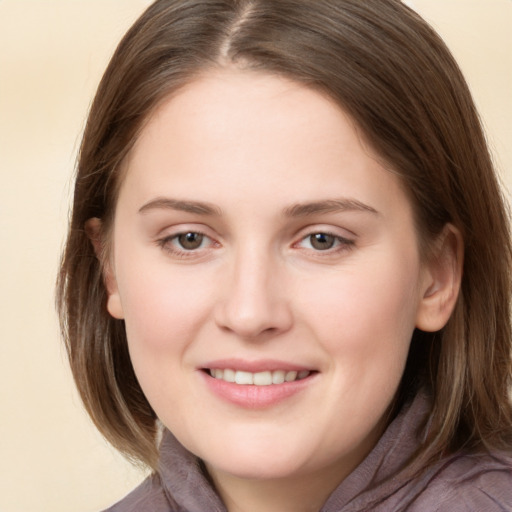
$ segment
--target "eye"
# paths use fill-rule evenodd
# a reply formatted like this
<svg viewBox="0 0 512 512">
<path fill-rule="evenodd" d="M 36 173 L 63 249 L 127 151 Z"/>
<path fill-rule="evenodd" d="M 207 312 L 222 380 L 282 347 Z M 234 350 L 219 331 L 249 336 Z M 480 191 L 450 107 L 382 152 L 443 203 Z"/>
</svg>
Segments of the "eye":
<svg viewBox="0 0 512 512">
<path fill-rule="evenodd" d="M 332 248 L 335 244 L 337 240 L 335 236 L 325 233 L 316 233 L 309 236 L 309 241 L 312 247 L 317 250 L 327 250 Z"/>
<path fill-rule="evenodd" d="M 313 250 L 316 252 L 327 252 L 331 253 L 341 251 L 349 248 L 354 245 L 354 241 L 328 232 L 316 232 L 307 235 L 299 241 L 298 246 L 305 249 Z"/>
<path fill-rule="evenodd" d="M 205 238 L 203 234 L 195 232 L 189 232 L 187 233 L 180 234 L 175 237 L 176 242 L 179 244 L 182 249 L 189 250 L 193 250 L 197 249 L 201 247 Z"/>
<path fill-rule="evenodd" d="M 172 255 L 179 257 L 186 257 L 197 256 L 205 252 L 203 251 L 216 246 L 216 242 L 206 235 L 200 232 L 194 231 L 185 231 L 183 232 L 165 236 L 164 238 L 157 240 L 157 244 L 163 249 Z"/>
</svg>

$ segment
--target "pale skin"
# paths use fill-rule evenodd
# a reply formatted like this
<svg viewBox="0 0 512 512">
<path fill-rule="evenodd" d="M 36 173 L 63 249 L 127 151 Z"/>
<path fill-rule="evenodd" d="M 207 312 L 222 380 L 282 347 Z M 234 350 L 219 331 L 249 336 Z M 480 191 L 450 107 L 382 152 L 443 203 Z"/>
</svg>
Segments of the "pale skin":
<svg viewBox="0 0 512 512">
<path fill-rule="evenodd" d="M 402 376 L 413 329 L 436 331 L 444 326 L 452 312 L 460 285 L 463 243 L 457 230 L 448 224 L 435 243 L 435 257 L 427 258 L 420 254 L 411 205 L 397 176 L 385 169 L 363 141 L 350 118 L 330 100 L 309 88 L 275 76 L 230 68 L 212 69 L 164 102 L 150 119 L 126 162 L 110 240 L 110 256 L 104 267 L 110 315 L 125 320 L 131 358 L 143 391 L 162 422 L 192 452 L 203 460 L 229 512 L 318 512 L 329 495 L 374 447 L 387 424 L 387 413 Z M 305 379 L 288 385 L 294 393 L 268 393 L 286 384 L 262 386 L 228 383 L 210 374 L 216 369 L 247 370 L 255 374 L 282 369 L 304 370 Z M 101 221 L 92 218 L 86 227 L 98 247 Z"/>
</svg>

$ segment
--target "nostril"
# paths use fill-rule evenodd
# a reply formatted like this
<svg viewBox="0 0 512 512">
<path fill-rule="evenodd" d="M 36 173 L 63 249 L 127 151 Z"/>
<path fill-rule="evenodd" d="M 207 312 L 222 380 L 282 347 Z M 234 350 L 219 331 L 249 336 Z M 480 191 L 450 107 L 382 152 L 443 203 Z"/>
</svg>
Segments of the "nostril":
<svg viewBox="0 0 512 512">
<path fill-rule="evenodd" d="M 261 261 L 257 263 L 244 261 L 243 269 L 238 268 L 232 282 L 227 283 L 222 295 L 216 303 L 214 314 L 216 324 L 223 332 L 235 334 L 240 338 L 251 341 L 269 337 L 288 330 L 291 325 L 291 313 L 289 309 L 289 298 L 283 288 L 278 288 L 277 281 L 269 283 L 268 268 Z M 246 255 L 248 260 L 254 260 L 254 254 Z M 260 270 L 264 267 L 264 271 Z"/>
</svg>

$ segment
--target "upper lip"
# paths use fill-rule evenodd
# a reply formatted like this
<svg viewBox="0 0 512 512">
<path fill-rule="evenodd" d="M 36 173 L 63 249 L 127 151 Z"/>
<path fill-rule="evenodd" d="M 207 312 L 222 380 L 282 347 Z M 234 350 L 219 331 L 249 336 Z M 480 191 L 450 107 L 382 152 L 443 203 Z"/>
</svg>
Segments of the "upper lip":
<svg viewBox="0 0 512 512">
<path fill-rule="evenodd" d="M 220 369 L 222 370 L 229 369 L 254 373 L 266 371 L 276 371 L 280 370 L 289 371 L 295 371 L 299 372 L 304 370 L 313 371 L 311 367 L 279 360 L 270 359 L 256 360 L 253 361 L 233 358 L 227 359 L 215 360 L 204 364 L 200 369 Z"/>
</svg>

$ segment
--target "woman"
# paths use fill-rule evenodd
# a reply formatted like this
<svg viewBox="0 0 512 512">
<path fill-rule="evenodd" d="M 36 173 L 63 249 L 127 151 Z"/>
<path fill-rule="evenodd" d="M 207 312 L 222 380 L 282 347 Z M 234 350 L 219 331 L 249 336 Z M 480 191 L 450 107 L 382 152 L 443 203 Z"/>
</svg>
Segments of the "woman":
<svg viewBox="0 0 512 512">
<path fill-rule="evenodd" d="M 479 121 L 465 82 L 444 44 L 420 17 L 396 0 L 246 1 L 159 1 L 147 10 L 122 40 L 101 82 L 82 142 L 71 225 L 59 282 L 59 301 L 72 369 L 86 407 L 99 429 L 123 453 L 154 468 L 154 475 L 112 510 L 344 511 L 393 510 L 507 510 L 512 503 L 510 376 L 510 244 L 508 221 Z"/>
</svg>

